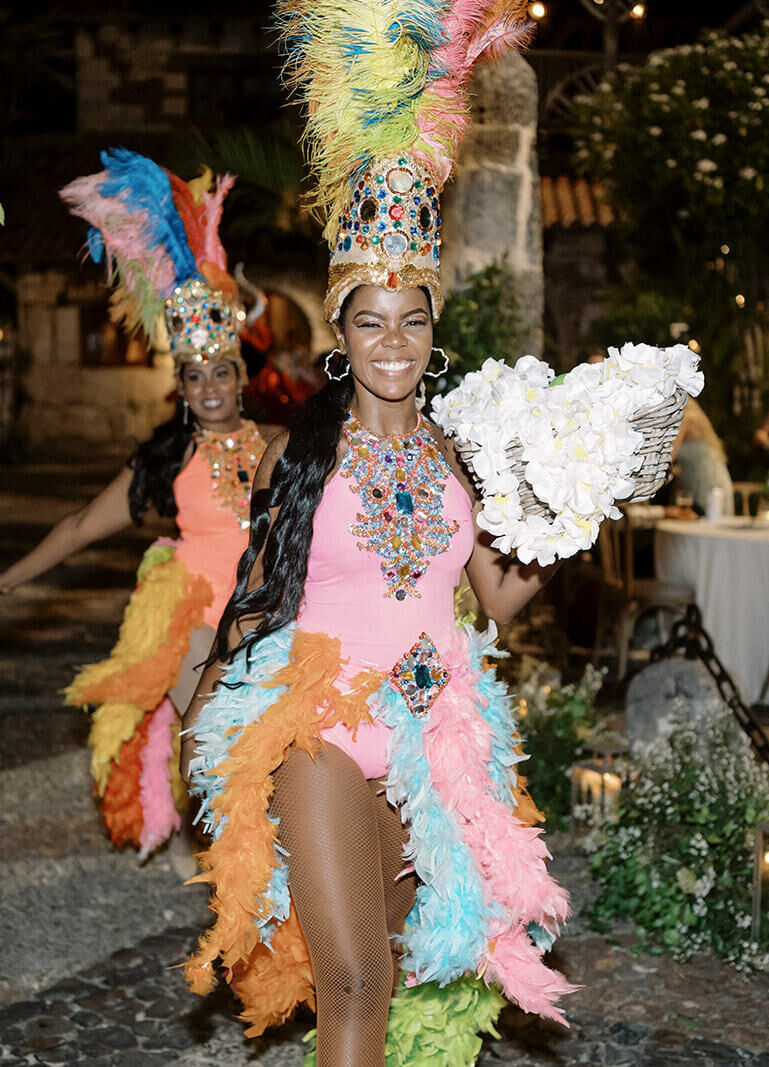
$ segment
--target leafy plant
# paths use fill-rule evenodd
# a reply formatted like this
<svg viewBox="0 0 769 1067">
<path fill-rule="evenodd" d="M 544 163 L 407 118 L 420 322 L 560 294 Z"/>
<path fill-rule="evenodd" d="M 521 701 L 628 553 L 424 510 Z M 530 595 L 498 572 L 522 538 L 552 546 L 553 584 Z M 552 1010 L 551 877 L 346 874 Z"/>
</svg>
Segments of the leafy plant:
<svg viewBox="0 0 769 1067">
<path fill-rule="evenodd" d="M 492 264 L 468 276 L 462 284 L 447 295 L 441 317 L 436 329 L 435 345 L 445 348 L 449 361 L 449 372 L 440 383 L 441 391 L 454 388 L 465 374 L 480 368 L 487 357 L 508 359 L 516 355 L 516 347 L 523 336 L 518 318 L 518 302 L 515 290 L 515 276 L 504 261 Z"/>
<path fill-rule="evenodd" d="M 736 728 L 730 709 L 720 704 L 698 721 L 678 724 L 669 736 L 653 743 L 636 765 L 637 776 L 621 795 L 619 822 L 603 826 L 603 842 L 590 864 L 602 888 L 593 910 L 594 919 L 621 918 L 633 920 L 642 949 L 668 952 L 680 959 L 688 959 L 694 952 L 710 950 L 742 968 L 769 964 L 769 930 L 758 945 L 750 939 L 754 823 L 769 816 L 769 769 L 756 763 L 747 738 Z"/>
<path fill-rule="evenodd" d="M 528 758 L 522 769 L 528 780 L 528 786 L 535 803 L 544 811 L 550 829 L 565 829 L 568 824 L 571 786 L 570 767 L 586 755 L 585 743 L 597 724 L 595 698 L 603 682 L 603 673 L 589 664 L 579 682 L 563 686 L 558 675 L 546 664 L 540 664 L 518 690 L 520 700 L 521 732 Z"/>
</svg>

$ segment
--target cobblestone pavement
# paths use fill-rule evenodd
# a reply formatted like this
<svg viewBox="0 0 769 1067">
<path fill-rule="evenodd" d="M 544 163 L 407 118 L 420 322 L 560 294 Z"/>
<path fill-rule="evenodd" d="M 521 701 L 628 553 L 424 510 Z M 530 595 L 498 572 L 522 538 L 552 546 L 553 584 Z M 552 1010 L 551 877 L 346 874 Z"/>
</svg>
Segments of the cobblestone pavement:
<svg viewBox="0 0 769 1067">
<path fill-rule="evenodd" d="M 189 951 L 208 914 L 202 887 L 183 887 L 165 854 L 140 867 L 133 853 L 108 849 L 89 792 L 84 715 L 61 706 L 59 694 L 76 664 L 99 658 L 112 644 L 141 551 L 157 530 L 132 531 L 83 553 L 34 584 L 0 600 L 0 826 L 6 863 L 0 889 L 0 1064 L 185 1065 L 192 1067 L 298 1067 L 302 1061 L 302 1034 L 313 1025 L 308 1015 L 258 1041 L 244 1040 L 235 1001 L 225 987 L 202 999 L 189 996 L 177 965 Z M 594 890 L 582 855 L 567 838 L 553 835 L 554 873 L 572 892 L 576 915 L 557 947 L 554 961 L 581 989 L 567 999 L 570 1030 L 537 1021 L 511 1008 L 503 1014 L 500 1038 L 485 1042 L 480 1066 L 553 1067 L 579 1063 L 652 1067 L 746 1064 L 769 1067 L 769 975 L 746 979 L 722 962 L 704 956 L 682 965 L 667 958 L 632 955 L 630 932 L 618 927 L 609 941 L 593 933 L 580 913 Z M 39 538 L 49 523 L 103 485 L 111 473 L 103 462 L 73 467 L 50 465 L 12 470 L 0 496 L 0 568 Z"/>
</svg>

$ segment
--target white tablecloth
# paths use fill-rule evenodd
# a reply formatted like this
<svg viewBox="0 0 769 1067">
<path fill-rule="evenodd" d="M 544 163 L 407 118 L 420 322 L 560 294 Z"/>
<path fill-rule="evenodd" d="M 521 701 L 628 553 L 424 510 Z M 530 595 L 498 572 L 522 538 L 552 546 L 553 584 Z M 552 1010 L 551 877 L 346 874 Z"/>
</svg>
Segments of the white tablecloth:
<svg viewBox="0 0 769 1067">
<path fill-rule="evenodd" d="M 688 585 L 694 589 L 705 627 L 713 641 L 716 654 L 741 688 L 749 702 L 757 701 L 769 669 L 769 523 L 734 518 L 716 524 L 703 519 L 691 522 L 667 520 L 656 523 L 655 531 L 655 564 L 657 576 L 665 581 Z"/>
</svg>

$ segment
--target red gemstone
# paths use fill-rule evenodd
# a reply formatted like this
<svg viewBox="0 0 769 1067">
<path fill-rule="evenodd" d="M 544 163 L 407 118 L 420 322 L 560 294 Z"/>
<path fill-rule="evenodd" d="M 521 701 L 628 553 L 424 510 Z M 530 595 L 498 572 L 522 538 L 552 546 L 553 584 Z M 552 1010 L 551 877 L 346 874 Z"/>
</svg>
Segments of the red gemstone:
<svg viewBox="0 0 769 1067">
<path fill-rule="evenodd" d="M 389 213 L 390 217 L 394 219 L 401 219 L 404 215 L 404 209 L 402 205 L 398 204 L 395 204 L 390 207 Z"/>
<path fill-rule="evenodd" d="M 387 287 L 393 289 L 397 289 L 399 282 L 399 277 L 398 272 L 390 272 L 387 279 Z"/>
</svg>

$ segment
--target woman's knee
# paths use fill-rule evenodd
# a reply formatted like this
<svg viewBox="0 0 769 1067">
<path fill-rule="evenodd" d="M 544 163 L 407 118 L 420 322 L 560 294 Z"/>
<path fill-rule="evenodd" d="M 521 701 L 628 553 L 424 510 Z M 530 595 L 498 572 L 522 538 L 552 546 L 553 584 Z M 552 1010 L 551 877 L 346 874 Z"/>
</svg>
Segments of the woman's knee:
<svg viewBox="0 0 769 1067">
<path fill-rule="evenodd" d="M 356 1019 L 375 1018 L 387 1012 L 392 994 L 393 978 L 393 960 L 388 944 L 380 951 L 369 951 L 365 956 L 322 963 L 316 968 L 315 979 L 319 1000 L 333 1001 L 337 1012 L 353 1015 Z"/>
</svg>

